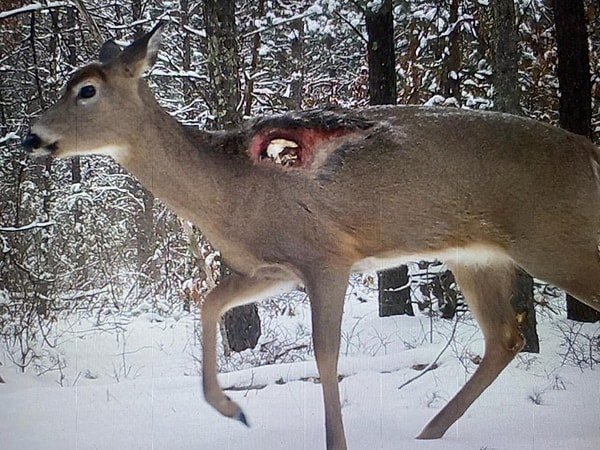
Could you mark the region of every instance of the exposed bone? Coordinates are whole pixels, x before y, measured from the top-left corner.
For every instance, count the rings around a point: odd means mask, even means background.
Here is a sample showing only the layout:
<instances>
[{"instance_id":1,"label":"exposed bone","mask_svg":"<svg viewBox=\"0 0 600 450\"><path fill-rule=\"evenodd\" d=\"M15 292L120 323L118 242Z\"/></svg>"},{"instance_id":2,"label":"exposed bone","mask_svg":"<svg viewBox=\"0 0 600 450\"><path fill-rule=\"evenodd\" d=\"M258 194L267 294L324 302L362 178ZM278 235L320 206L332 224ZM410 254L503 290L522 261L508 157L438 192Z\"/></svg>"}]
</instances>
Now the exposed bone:
<instances>
[{"instance_id":1,"label":"exposed bone","mask_svg":"<svg viewBox=\"0 0 600 450\"><path fill-rule=\"evenodd\" d=\"M287 148L298 148L298 144L296 142L280 138L276 139L272 139L266 150L268 157L275 159L282 152Z\"/></svg>"},{"instance_id":2,"label":"exposed bone","mask_svg":"<svg viewBox=\"0 0 600 450\"><path fill-rule=\"evenodd\" d=\"M270 142L266 149L266 154L274 163L289 167L293 166L299 160L299 145L293 141L281 138L277 138L270 141Z\"/></svg>"}]
</instances>

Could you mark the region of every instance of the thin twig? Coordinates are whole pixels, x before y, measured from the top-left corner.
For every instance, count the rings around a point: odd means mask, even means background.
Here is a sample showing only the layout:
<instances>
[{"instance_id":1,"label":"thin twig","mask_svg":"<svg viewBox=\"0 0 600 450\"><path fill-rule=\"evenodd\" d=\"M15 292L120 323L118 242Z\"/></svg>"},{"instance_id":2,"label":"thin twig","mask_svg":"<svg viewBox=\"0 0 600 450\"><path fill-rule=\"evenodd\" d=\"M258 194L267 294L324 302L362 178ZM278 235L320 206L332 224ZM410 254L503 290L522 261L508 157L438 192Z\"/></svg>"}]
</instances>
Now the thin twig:
<instances>
[{"instance_id":1,"label":"thin twig","mask_svg":"<svg viewBox=\"0 0 600 450\"><path fill-rule=\"evenodd\" d=\"M438 367L437 363L441 357L449 347L451 343L454 338L458 323L458 314L455 320L451 334L446 344L431 363L418 374L401 384L397 389L399 390L410 384L421 377L426 373Z\"/></svg>"},{"instance_id":2,"label":"thin twig","mask_svg":"<svg viewBox=\"0 0 600 450\"><path fill-rule=\"evenodd\" d=\"M334 14L347 25L352 29L355 33L363 42L368 43L368 40L360 30L347 19L342 15L339 12L335 11Z\"/></svg>"}]
</instances>

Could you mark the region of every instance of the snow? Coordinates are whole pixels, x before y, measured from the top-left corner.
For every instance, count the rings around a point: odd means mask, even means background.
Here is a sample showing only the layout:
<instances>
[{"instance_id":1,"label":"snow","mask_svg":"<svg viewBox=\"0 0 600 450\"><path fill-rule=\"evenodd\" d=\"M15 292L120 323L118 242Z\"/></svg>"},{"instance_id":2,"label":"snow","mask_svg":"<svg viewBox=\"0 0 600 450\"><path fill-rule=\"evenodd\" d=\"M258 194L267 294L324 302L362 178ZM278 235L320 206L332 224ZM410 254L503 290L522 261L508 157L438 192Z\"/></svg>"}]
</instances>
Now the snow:
<instances>
[{"instance_id":1,"label":"snow","mask_svg":"<svg viewBox=\"0 0 600 450\"><path fill-rule=\"evenodd\" d=\"M380 10L383 5L383 0L371 0L369 1L368 1L366 6L366 10L373 12L371 13L376 13L380 11Z\"/></svg>"},{"instance_id":2,"label":"snow","mask_svg":"<svg viewBox=\"0 0 600 450\"><path fill-rule=\"evenodd\" d=\"M179 320L162 317L159 322L150 310L109 318L99 325L98 318L62 322L56 333L62 343L54 351L61 368L36 376L31 371L22 375L11 365L6 349L0 346L0 375L6 384L0 384L0 432L2 449L188 449L325 449L321 390L313 360L254 367L240 362L233 372L219 375L227 394L239 403L250 420L251 429L219 415L202 399L197 314L181 314ZM521 355L448 432L440 441L416 441L414 437L466 380L475 367L468 357L482 354L483 340L472 320L461 320L456 329L456 339L438 361L439 367L398 391L398 386L418 373L411 368L415 363L426 364L433 361L448 340L454 322L435 319L434 343L428 343L430 320L427 316L378 318L375 294L366 299L350 295L347 301L343 329L340 372L344 377L340 386L346 432L350 449L571 449L597 449L600 442L600 379L596 370L560 364L566 359L563 338L572 325L563 317L543 314L538 317L542 351L541 355ZM272 319L283 335L301 324L310 329L308 305L299 301L293 314ZM579 336L598 336L598 325L586 324L575 330Z\"/></svg>"}]
</instances>

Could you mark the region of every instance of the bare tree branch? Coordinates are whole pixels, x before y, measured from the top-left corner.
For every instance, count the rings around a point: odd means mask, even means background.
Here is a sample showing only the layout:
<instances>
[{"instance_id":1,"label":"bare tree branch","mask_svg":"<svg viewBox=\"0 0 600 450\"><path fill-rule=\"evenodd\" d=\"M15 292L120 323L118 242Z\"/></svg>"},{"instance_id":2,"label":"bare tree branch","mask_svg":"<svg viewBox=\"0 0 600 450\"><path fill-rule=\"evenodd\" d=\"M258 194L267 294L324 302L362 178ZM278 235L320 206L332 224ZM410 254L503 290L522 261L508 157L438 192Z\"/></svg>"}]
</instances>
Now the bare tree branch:
<instances>
[{"instance_id":1,"label":"bare tree branch","mask_svg":"<svg viewBox=\"0 0 600 450\"><path fill-rule=\"evenodd\" d=\"M75 5L88 27L93 37L97 44L102 45L105 40L98 26L95 21L92 17L84 4L83 0L74 0Z\"/></svg>"},{"instance_id":2,"label":"bare tree branch","mask_svg":"<svg viewBox=\"0 0 600 450\"><path fill-rule=\"evenodd\" d=\"M46 222L40 222L42 223L34 222L33 223L20 227L0 227L0 232L17 232L26 231L37 228L43 228L55 225L55 221L50 221Z\"/></svg>"},{"instance_id":3,"label":"bare tree branch","mask_svg":"<svg viewBox=\"0 0 600 450\"><path fill-rule=\"evenodd\" d=\"M0 20L10 18L15 16L32 12L43 11L60 8L68 8L74 6L69 2L49 2L46 4L36 2L22 7L6 11L0 12Z\"/></svg>"}]
</instances>

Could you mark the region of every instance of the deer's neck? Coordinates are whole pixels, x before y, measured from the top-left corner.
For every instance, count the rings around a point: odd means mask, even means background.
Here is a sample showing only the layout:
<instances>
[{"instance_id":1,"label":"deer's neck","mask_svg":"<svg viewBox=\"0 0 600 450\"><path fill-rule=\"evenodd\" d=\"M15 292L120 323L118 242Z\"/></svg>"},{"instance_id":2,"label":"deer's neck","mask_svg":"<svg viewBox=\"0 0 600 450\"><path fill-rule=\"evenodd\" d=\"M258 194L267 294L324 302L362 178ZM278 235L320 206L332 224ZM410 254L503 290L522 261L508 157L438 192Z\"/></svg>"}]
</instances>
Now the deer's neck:
<instances>
[{"instance_id":1,"label":"deer's neck","mask_svg":"<svg viewBox=\"0 0 600 450\"><path fill-rule=\"evenodd\" d=\"M192 222L200 228L216 246L221 239L219 235L230 210L235 207L234 200L227 193L235 176L231 161L226 161L227 154L222 147L231 144L230 134L220 134L187 129L162 110L157 109L151 119L140 126L142 132L130 150L131 158L122 163L128 171L134 174L145 187L181 217Z\"/></svg>"}]
</instances>

